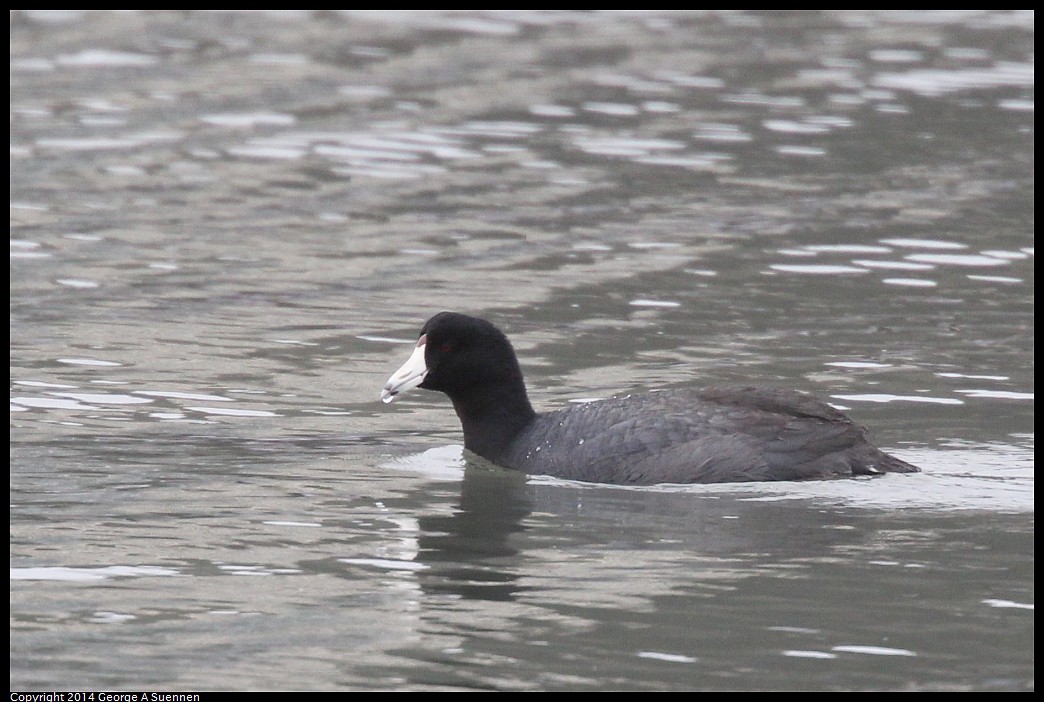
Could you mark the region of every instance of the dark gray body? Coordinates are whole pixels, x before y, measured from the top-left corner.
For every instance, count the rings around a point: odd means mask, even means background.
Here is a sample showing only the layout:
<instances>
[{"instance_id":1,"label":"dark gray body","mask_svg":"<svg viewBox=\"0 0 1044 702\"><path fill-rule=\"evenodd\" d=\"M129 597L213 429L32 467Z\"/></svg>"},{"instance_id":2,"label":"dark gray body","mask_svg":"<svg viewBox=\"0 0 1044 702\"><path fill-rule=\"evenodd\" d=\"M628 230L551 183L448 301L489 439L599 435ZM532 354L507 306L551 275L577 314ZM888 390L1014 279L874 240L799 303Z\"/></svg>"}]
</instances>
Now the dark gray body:
<instances>
[{"instance_id":1,"label":"dark gray body","mask_svg":"<svg viewBox=\"0 0 1044 702\"><path fill-rule=\"evenodd\" d=\"M916 472L918 468L886 454L869 443L866 429L849 420L843 413L807 395L775 388L728 387L656 392L609 399L539 415L496 456L486 456L495 463L532 474L544 474L570 479L625 484L683 483L822 479L895 472Z\"/></svg>"}]
</instances>

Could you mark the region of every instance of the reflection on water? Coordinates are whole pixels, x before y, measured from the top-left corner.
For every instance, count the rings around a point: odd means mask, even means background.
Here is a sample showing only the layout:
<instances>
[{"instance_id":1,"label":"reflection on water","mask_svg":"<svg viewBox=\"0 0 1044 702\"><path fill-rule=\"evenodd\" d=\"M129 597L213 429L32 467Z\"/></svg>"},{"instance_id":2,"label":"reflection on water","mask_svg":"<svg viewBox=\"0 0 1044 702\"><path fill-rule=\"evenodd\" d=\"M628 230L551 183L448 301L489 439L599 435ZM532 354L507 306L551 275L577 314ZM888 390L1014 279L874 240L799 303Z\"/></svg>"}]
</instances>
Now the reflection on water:
<instances>
[{"instance_id":1,"label":"reflection on water","mask_svg":"<svg viewBox=\"0 0 1044 702\"><path fill-rule=\"evenodd\" d=\"M31 11L11 12L11 688L620 689L1033 689L1033 13L1024 11L669 12ZM516 342L534 401L541 409L662 385L766 382L815 392L873 429L880 445L925 468L918 476L782 485L616 488L512 475L462 458L458 423L445 399L422 395L388 408L376 392L425 318L444 308L493 318Z\"/></svg>"}]
</instances>

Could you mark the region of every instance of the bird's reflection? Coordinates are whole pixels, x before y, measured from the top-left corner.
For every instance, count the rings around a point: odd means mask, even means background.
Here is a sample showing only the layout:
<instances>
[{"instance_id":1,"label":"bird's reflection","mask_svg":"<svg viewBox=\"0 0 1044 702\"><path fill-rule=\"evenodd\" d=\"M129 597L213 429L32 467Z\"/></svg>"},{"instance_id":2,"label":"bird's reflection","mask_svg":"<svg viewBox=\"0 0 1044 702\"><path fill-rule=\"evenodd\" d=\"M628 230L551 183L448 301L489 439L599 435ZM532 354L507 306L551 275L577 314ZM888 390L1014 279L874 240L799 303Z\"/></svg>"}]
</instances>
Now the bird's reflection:
<instances>
[{"instance_id":1,"label":"bird's reflection","mask_svg":"<svg viewBox=\"0 0 1044 702\"><path fill-rule=\"evenodd\" d=\"M486 464L480 460L467 462L461 489L459 506L451 515L421 516L418 560L429 567L419 574L421 586L430 593L456 594L469 599L500 600L510 599L521 587L517 584L519 551L511 536L525 528L523 522L531 510L525 475Z\"/></svg>"}]
</instances>

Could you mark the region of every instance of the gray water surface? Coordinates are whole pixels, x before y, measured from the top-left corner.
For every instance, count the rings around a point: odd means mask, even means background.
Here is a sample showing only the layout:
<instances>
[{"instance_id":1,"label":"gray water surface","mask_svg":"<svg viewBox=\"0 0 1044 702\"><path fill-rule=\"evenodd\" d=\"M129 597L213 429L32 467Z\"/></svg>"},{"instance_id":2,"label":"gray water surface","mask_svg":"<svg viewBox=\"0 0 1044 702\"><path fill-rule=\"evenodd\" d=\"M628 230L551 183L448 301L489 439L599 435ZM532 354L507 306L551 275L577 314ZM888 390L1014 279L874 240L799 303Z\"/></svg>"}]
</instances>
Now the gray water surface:
<instances>
[{"instance_id":1,"label":"gray water surface","mask_svg":"<svg viewBox=\"0 0 1044 702\"><path fill-rule=\"evenodd\" d=\"M11 18L11 689L684 690L1033 690L1034 14L1022 12L661 13L657 12L16 12ZM459 424L446 398L418 391L389 407L377 401L381 385L408 355L424 319L445 308L489 317L513 338L538 409L658 387L759 382L815 392L872 429L880 445L924 469L921 474L835 482L620 488L514 475L461 452Z\"/></svg>"}]
</instances>

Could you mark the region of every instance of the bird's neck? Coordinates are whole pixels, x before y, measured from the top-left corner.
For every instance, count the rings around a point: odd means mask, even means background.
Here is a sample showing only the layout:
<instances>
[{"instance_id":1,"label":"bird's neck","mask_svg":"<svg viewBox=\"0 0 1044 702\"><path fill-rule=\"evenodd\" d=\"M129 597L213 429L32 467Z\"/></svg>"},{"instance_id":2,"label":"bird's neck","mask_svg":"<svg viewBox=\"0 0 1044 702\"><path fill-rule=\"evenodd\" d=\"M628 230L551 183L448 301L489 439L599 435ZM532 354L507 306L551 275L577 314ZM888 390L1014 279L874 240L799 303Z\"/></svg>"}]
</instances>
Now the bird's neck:
<instances>
[{"instance_id":1,"label":"bird's neck","mask_svg":"<svg viewBox=\"0 0 1044 702\"><path fill-rule=\"evenodd\" d=\"M470 392L465 396L451 398L456 412L462 424L465 448L483 457L495 462L524 428L532 422L536 415L523 388L509 386L490 386Z\"/></svg>"}]
</instances>

